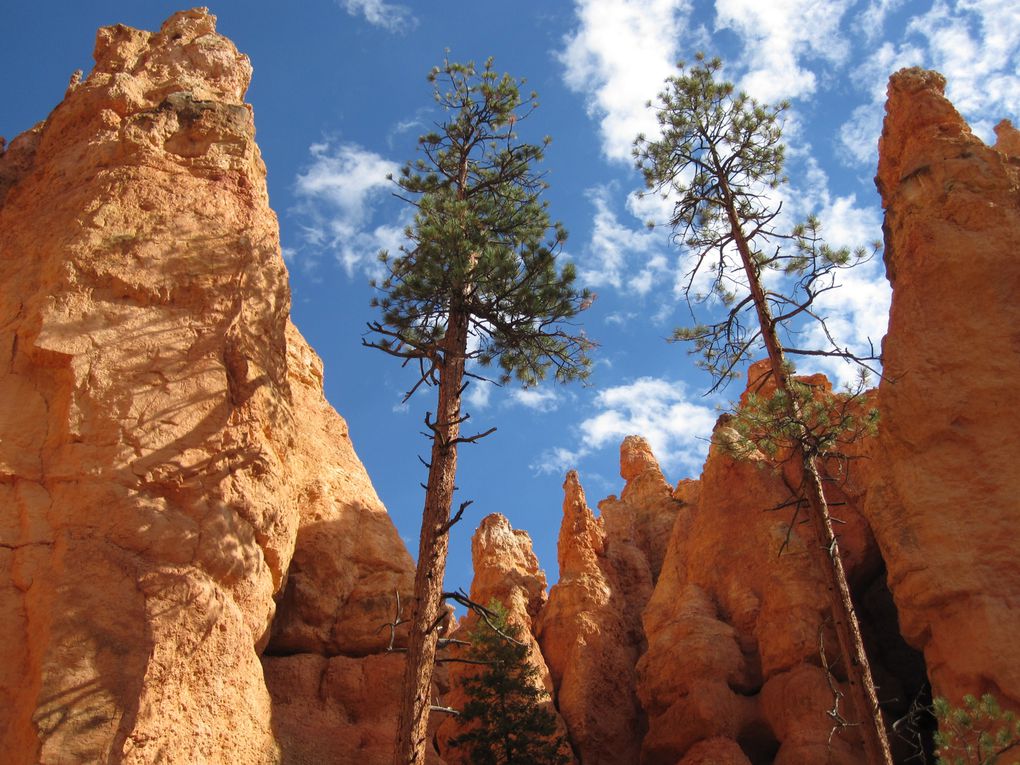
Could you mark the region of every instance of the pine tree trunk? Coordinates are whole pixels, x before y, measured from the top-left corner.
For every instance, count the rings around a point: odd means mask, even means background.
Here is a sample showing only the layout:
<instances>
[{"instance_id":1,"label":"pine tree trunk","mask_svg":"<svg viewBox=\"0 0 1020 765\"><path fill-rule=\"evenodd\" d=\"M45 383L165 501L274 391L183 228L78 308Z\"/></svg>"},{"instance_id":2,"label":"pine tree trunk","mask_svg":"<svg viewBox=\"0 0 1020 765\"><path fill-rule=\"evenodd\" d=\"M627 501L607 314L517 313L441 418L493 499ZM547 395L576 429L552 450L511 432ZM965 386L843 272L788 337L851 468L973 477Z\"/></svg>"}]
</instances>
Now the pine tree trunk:
<instances>
[{"instance_id":1,"label":"pine tree trunk","mask_svg":"<svg viewBox=\"0 0 1020 765\"><path fill-rule=\"evenodd\" d=\"M409 633L396 748L393 761L395 765L422 765L425 761L432 680L439 634L437 629L443 610L442 596L449 541L448 523L450 518L457 464L457 439L460 431L461 397L469 317L465 312L451 310L444 344L443 361L439 371L439 397L423 517L414 589L414 599Z\"/></svg>"},{"instance_id":2,"label":"pine tree trunk","mask_svg":"<svg viewBox=\"0 0 1020 765\"><path fill-rule=\"evenodd\" d=\"M825 578L829 595L831 615L850 687L850 700L857 719L849 721L859 724L868 765L892 765L892 758L870 666L864 647L859 624L852 600L815 457L803 448L808 436L806 429L803 424L795 453L803 467L805 498L808 503L816 544L809 546L813 562ZM727 185L723 181L722 186L730 226L741 257L758 317L773 376L778 390L786 396L788 415L799 423L799 406L791 385L784 353L758 273L749 244L744 234Z\"/></svg>"}]
</instances>

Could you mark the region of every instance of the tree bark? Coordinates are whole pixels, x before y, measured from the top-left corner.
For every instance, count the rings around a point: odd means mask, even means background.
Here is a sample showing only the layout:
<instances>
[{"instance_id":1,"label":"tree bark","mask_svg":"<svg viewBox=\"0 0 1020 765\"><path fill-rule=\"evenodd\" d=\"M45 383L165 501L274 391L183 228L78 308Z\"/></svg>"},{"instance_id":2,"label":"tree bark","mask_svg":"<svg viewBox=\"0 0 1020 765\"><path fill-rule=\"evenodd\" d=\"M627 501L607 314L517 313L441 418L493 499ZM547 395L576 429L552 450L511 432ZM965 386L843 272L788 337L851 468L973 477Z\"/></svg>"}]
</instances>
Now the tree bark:
<instances>
[{"instance_id":1,"label":"tree bark","mask_svg":"<svg viewBox=\"0 0 1020 765\"><path fill-rule=\"evenodd\" d=\"M426 751L432 680L443 605L442 596L449 542L449 524L457 465L457 440L460 432L461 400L469 317L465 311L451 310L444 342L443 360L439 372L439 394L416 571L413 606L409 632L394 765L424 765Z\"/></svg>"},{"instance_id":2,"label":"tree bark","mask_svg":"<svg viewBox=\"0 0 1020 765\"><path fill-rule=\"evenodd\" d=\"M892 765L892 758L870 666L864 647L859 625L828 508L815 456L804 449L808 434L802 423L794 454L801 462L804 475L804 488L817 543L809 546L813 562L825 578L829 596L831 616L843 659L850 689L851 704L858 719L850 722L860 726L867 762L873 765ZM743 232L729 188L723 179L722 188L729 222L745 271L777 389L786 395L788 415L796 422L800 422L799 404L792 389L784 353L758 273L749 244Z\"/></svg>"}]
</instances>

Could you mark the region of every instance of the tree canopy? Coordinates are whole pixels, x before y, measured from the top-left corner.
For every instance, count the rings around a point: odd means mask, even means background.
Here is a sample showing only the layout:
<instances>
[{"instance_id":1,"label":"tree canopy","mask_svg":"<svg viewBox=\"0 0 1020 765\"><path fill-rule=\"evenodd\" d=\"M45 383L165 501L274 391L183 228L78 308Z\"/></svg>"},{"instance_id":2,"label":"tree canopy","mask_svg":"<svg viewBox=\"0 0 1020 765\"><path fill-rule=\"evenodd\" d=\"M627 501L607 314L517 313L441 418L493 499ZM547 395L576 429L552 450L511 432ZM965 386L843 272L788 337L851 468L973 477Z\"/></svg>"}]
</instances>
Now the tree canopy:
<instances>
[{"instance_id":1,"label":"tree canopy","mask_svg":"<svg viewBox=\"0 0 1020 765\"><path fill-rule=\"evenodd\" d=\"M831 247L822 240L820 223L815 216L792 224L784 213L780 189L788 180L784 173L785 149L782 139L782 115L789 105L764 106L719 78L722 61L699 56L693 68L680 64L680 73L668 79L655 107L662 134L653 141L639 135L633 152L648 189L674 203L669 223L675 243L690 253L684 294L690 304L712 302L723 310L717 321L676 329L673 340L691 342L700 365L712 374L717 388L736 375L740 364L767 347L770 330L783 340L785 355L838 357L865 365L877 358L873 350L860 356L838 343L818 307L818 297L838 287L838 272L871 257L875 251L864 248ZM803 347L803 321L812 322L825 340L823 347Z\"/></svg>"},{"instance_id":2,"label":"tree canopy","mask_svg":"<svg viewBox=\"0 0 1020 765\"><path fill-rule=\"evenodd\" d=\"M591 342L567 323L591 302L590 292L575 289L575 268L569 263L558 269L555 257L568 235L561 225L551 223L546 202L539 198L547 184L535 165L542 160L548 137L540 145L519 141L516 128L538 105L534 92L527 100L521 97L519 82L507 74L497 75L490 58L479 72L473 64L446 63L430 72L436 102L449 117L438 129L419 137L420 157L404 165L395 180L403 198L416 207L413 225L406 232L409 243L397 257L382 253L387 270L377 302L383 319L369 326L381 339L371 344L393 354L420 362L422 380L433 382L451 311L466 314L471 341L463 354L483 366L498 365L500 383L515 378L526 385L536 384L551 371L559 382L587 377Z\"/></svg>"}]
</instances>

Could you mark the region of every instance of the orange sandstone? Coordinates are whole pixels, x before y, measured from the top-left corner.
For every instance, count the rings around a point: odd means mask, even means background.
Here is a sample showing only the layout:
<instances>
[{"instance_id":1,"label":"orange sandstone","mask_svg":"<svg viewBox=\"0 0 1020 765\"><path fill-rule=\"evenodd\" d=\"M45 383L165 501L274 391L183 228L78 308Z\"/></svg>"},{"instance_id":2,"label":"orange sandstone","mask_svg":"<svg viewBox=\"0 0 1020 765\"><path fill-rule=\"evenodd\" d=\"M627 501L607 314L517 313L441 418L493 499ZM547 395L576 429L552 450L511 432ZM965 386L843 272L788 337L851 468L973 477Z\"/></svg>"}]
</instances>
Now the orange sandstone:
<instances>
[{"instance_id":1,"label":"orange sandstone","mask_svg":"<svg viewBox=\"0 0 1020 765\"><path fill-rule=\"evenodd\" d=\"M98 31L93 72L72 87L46 121L12 141L0 158L0 528L0 744L6 762L274 763L291 757L277 728L287 720L279 692L275 711L258 656L269 642L277 597L283 597L272 640L289 651L348 652L355 657L381 648L373 632L394 589L407 589L412 565L351 446L344 423L323 399L321 365L289 321L289 290L250 109L243 100L252 67L230 42L215 32L214 17L198 9L174 14L156 34L117 26ZM344 677L372 670L352 658L340 663ZM363 743L352 736L344 745L354 762ZM283 674L272 657L265 659L270 679ZM379 657L385 673L400 657ZM382 697L372 713L386 718Z\"/></svg>"},{"instance_id":2,"label":"orange sandstone","mask_svg":"<svg viewBox=\"0 0 1020 765\"><path fill-rule=\"evenodd\" d=\"M888 333L884 343L885 376L877 393L882 419L874 460L877 475L866 509L889 569L889 579L906 639L924 654L933 691L958 703L963 694L992 692L1007 706L1020 709L1020 658L1015 647L1020 624L1020 564L1015 551L1020 530L1019 411L1015 404L1020 368L1018 298L1020 288L1020 138L1009 123L1000 123L995 148L978 139L943 94L945 80L935 72L906 68L890 78L877 181L885 211L885 260L893 294Z\"/></svg>"}]
</instances>

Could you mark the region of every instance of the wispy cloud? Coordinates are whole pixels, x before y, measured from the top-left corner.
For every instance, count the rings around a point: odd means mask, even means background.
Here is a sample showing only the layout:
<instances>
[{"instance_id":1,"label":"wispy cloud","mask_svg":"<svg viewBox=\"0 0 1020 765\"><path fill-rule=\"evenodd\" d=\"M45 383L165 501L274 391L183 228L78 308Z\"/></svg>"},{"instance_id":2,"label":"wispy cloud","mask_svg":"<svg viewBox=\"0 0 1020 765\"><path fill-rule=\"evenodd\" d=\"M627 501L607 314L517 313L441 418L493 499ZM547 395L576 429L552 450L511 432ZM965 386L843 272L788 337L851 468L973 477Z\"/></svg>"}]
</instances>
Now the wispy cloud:
<instances>
[{"instance_id":1,"label":"wispy cloud","mask_svg":"<svg viewBox=\"0 0 1020 765\"><path fill-rule=\"evenodd\" d=\"M1020 5L1013 0L959 0L955 3L937 0L928 13L911 21L908 30L922 36L927 42L931 64L948 78L947 96L960 111L975 121L988 122L985 126L971 126L986 140L994 140L991 129L998 116L1018 115L1020 87Z\"/></svg>"},{"instance_id":2,"label":"wispy cloud","mask_svg":"<svg viewBox=\"0 0 1020 765\"><path fill-rule=\"evenodd\" d=\"M393 32L403 32L414 28L417 24L417 20L406 6L388 3L383 0L339 0L340 5L352 16L362 16L371 24Z\"/></svg>"},{"instance_id":3,"label":"wispy cloud","mask_svg":"<svg viewBox=\"0 0 1020 765\"><path fill-rule=\"evenodd\" d=\"M490 403L491 395L494 385L490 382L478 380L471 380L468 388L465 394L465 400L469 409L479 411L487 409Z\"/></svg>"},{"instance_id":4,"label":"wispy cloud","mask_svg":"<svg viewBox=\"0 0 1020 765\"><path fill-rule=\"evenodd\" d=\"M627 205L633 218L631 224L623 223L611 206L611 188L598 187L588 190L588 197L595 209L592 222L592 234L585 256L578 263L580 280L588 286L606 286L644 296L659 282L671 283L669 275L668 244L662 230L649 230L644 226L637 194L630 195Z\"/></svg>"},{"instance_id":5,"label":"wispy cloud","mask_svg":"<svg viewBox=\"0 0 1020 765\"><path fill-rule=\"evenodd\" d=\"M651 377L641 377L627 384L607 388L596 395L593 406L596 413L577 425L578 444L575 448L557 447L543 454L535 468L543 472L560 472L575 467L585 456L608 446L616 446L626 435L637 434L646 438L664 470L681 470L693 475L699 471L707 453L708 442L718 413L708 406L692 401L683 382Z\"/></svg>"},{"instance_id":6,"label":"wispy cloud","mask_svg":"<svg viewBox=\"0 0 1020 765\"><path fill-rule=\"evenodd\" d=\"M309 257L323 251L331 252L350 277L358 271L377 276L378 268L376 257L380 250L396 251L405 240L403 230L410 217L409 209L402 210L393 222L375 223L376 209L392 188L388 175L399 171L398 164L354 143L326 143L314 144L310 148L311 162L306 171L298 175L295 184L297 196L303 201L297 212L304 218L300 226Z\"/></svg>"},{"instance_id":7,"label":"wispy cloud","mask_svg":"<svg viewBox=\"0 0 1020 765\"><path fill-rule=\"evenodd\" d=\"M509 397L512 402L539 412L549 412L558 408L561 398L559 393L551 388L535 388L523 389L519 388L511 391Z\"/></svg>"},{"instance_id":8,"label":"wispy cloud","mask_svg":"<svg viewBox=\"0 0 1020 765\"><path fill-rule=\"evenodd\" d=\"M888 78L890 74L904 67L921 65L924 60L924 53L920 48L907 44L898 47L887 41L870 53L851 75L851 81L861 90L867 92L869 100L854 108L850 118L840 127L839 141L844 153L844 160L873 168L877 161L878 141L881 131Z\"/></svg>"},{"instance_id":9,"label":"wispy cloud","mask_svg":"<svg viewBox=\"0 0 1020 765\"><path fill-rule=\"evenodd\" d=\"M576 0L575 9L578 25L565 39L565 49L558 55L564 67L564 79L568 87L586 96L589 115L599 121L603 152L611 160L630 161L632 141L640 133L654 134L657 128L653 113L645 106L661 89L665 78L673 72L682 33L689 40L695 31L684 26L692 7L690 0Z\"/></svg>"},{"instance_id":10,"label":"wispy cloud","mask_svg":"<svg viewBox=\"0 0 1020 765\"><path fill-rule=\"evenodd\" d=\"M863 36L868 43L873 43L882 36L885 21L889 14L897 10L905 4L906 0L870 0L866 8L859 13L853 24L856 31Z\"/></svg>"}]
</instances>

